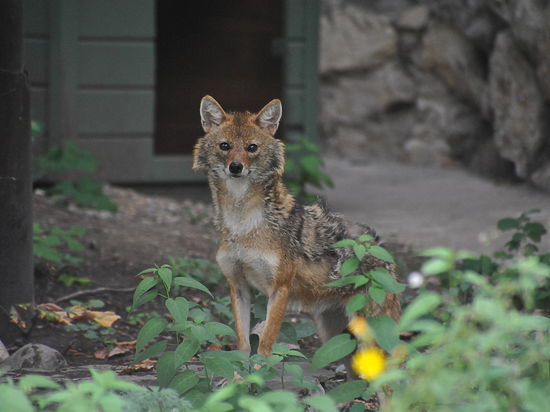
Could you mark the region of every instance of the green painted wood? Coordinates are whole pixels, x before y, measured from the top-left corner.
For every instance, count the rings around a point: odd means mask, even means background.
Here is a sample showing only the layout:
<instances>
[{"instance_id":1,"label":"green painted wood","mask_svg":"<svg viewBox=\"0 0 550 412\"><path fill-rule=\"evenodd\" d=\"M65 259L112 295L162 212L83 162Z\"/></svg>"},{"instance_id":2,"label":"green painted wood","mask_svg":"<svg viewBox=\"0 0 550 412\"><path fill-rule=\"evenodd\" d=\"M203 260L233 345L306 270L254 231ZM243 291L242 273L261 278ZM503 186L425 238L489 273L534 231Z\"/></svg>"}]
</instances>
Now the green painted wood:
<instances>
[{"instance_id":1,"label":"green painted wood","mask_svg":"<svg viewBox=\"0 0 550 412\"><path fill-rule=\"evenodd\" d=\"M206 180L203 174L192 172L192 156L167 156L157 157L153 156L153 142L151 138L130 138L118 137L102 138L83 138L75 140L78 145L90 151L96 156L98 163L97 177L101 179L117 183L142 183L165 182L193 182Z\"/></svg>"},{"instance_id":2,"label":"green painted wood","mask_svg":"<svg viewBox=\"0 0 550 412\"><path fill-rule=\"evenodd\" d=\"M307 136L315 140L319 137L317 124L318 112L318 62L319 0L286 0L286 19L285 36L286 48L285 71L284 100L286 117L284 125L285 135L288 140L293 140L301 136Z\"/></svg>"},{"instance_id":3,"label":"green painted wood","mask_svg":"<svg viewBox=\"0 0 550 412\"><path fill-rule=\"evenodd\" d=\"M77 69L77 29L78 3L72 0L49 0L50 36L49 82L50 90L48 102L49 120L49 145L59 144L66 140L75 138L77 129L76 120L76 91Z\"/></svg>"},{"instance_id":4,"label":"green painted wood","mask_svg":"<svg viewBox=\"0 0 550 412\"><path fill-rule=\"evenodd\" d=\"M154 90L143 91L129 90L79 90L78 95L78 128L79 136L86 135L99 135L103 134L112 135L122 134L127 135L133 134L140 135L154 135Z\"/></svg>"},{"instance_id":5,"label":"green painted wood","mask_svg":"<svg viewBox=\"0 0 550 412\"><path fill-rule=\"evenodd\" d=\"M48 0L23 0L23 11L24 15L23 26L25 36L49 36L49 25Z\"/></svg>"},{"instance_id":6,"label":"green painted wood","mask_svg":"<svg viewBox=\"0 0 550 412\"><path fill-rule=\"evenodd\" d=\"M150 42L137 43L116 41L114 42L80 42L78 49L79 56L78 63L78 84L87 86L94 85L117 87L125 86L153 86L155 82L154 66L155 60L154 44Z\"/></svg>"},{"instance_id":7,"label":"green painted wood","mask_svg":"<svg viewBox=\"0 0 550 412\"><path fill-rule=\"evenodd\" d=\"M83 37L102 38L154 38L155 34L155 0L78 0L80 9L79 18L79 36Z\"/></svg>"}]
</instances>

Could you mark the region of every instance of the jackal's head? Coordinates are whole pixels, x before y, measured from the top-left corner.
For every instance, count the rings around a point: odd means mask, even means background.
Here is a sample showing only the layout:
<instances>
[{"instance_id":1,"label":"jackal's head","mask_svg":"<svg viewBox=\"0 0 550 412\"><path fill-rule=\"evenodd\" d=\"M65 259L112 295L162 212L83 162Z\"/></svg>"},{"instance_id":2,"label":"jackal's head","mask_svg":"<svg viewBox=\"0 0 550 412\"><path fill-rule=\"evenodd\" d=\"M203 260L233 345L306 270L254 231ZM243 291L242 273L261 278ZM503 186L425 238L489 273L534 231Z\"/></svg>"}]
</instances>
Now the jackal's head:
<instances>
[{"instance_id":1,"label":"jackal's head","mask_svg":"<svg viewBox=\"0 0 550 412\"><path fill-rule=\"evenodd\" d=\"M281 102L277 99L272 100L257 113L242 112L226 113L218 102L212 97L207 95L201 99L200 110L202 125L206 135L199 139L194 148L193 157L193 170L209 170L220 178L229 179L250 179L254 181L263 181L275 175L282 175L284 168L284 144L273 136L278 127L282 112Z\"/></svg>"}]
</instances>

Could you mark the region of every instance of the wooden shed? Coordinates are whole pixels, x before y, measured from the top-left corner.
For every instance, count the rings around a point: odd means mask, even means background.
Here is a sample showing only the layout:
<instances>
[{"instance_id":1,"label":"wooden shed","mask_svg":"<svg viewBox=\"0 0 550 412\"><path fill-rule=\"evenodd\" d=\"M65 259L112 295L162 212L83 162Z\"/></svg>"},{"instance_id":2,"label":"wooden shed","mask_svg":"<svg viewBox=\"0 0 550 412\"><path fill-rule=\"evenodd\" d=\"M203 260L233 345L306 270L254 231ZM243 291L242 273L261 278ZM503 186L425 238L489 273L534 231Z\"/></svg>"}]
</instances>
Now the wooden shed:
<instances>
[{"instance_id":1,"label":"wooden shed","mask_svg":"<svg viewBox=\"0 0 550 412\"><path fill-rule=\"evenodd\" d=\"M24 0L25 40L26 63L31 83L31 117L44 125L44 134L36 138L35 145L39 153L70 138L98 158L98 177L113 182L180 182L201 180L202 176L191 171L191 147L201 133L198 111L199 101L204 94L212 94L227 108L257 110L272 98L283 97L284 122L279 136L289 141L301 135L317 138L318 46L319 0L235 0L186 1L175 0Z\"/></svg>"}]
</instances>

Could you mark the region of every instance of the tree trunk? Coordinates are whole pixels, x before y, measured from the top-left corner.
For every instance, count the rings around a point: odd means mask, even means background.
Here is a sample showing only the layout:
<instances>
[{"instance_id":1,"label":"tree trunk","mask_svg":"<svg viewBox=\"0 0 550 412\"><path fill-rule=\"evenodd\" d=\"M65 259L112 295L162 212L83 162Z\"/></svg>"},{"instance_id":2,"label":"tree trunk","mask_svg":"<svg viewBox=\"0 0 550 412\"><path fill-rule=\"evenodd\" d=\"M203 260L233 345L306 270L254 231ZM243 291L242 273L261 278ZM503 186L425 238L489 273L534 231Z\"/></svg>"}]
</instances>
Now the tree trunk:
<instances>
[{"instance_id":1,"label":"tree trunk","mask_svg":"<svg viewBox=\"0 0 550 412\"><path fill-rule=\"evenodd\" d=\"M31 159L29 105L29 90L26 73L23 69L23 47L22 0L0 0L0 337L5 341L10 339L8 332L7 312L11 305L19 303L33 303L34 296L33 283L32 226L32 202Z\"/></svg>"}]
</instances>

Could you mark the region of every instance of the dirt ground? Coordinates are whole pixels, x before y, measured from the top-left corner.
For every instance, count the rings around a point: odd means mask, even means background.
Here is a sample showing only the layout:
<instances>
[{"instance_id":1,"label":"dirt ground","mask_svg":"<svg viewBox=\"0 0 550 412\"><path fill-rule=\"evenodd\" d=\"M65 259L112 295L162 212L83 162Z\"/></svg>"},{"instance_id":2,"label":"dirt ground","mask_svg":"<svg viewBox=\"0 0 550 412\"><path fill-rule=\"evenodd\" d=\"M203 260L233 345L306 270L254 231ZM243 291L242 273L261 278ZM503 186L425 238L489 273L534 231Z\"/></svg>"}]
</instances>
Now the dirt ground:
<instances>
[{"instance_id":1,"label":"dirt ground","mask_svg":"<svg viewBox=\"0 0 550 412\"><path fill-rule=\"evenodd\" d=\"M127 309L132 303L133 290L140 280L136 275L144 269L167 263L169 257L203 258L213 261L217 236L209 220L210 206L204 203L192 202L188 200L174 200L166 197L143 195L133 190L107 186L105 192L118 206L118 213L80 209L74 206L57 203L46 197L38 189L34 197L34 218L46 231L56 228L67 229L78 225L86 230L85 235L78 238L84 244L84 252L70 252L83 260L79 263L58 266L38 264L35 271L35 304L54 303L63 308L71 305L71 299L87 303L91 298L104 301L105 306L94 310L114 312L122 318L113 324L113 330L103 339L91 339L85 336L85 331L68 331L65 325L50 321L35 319L28 322L28 330L7 347L10 352L28 342L45 344L58 350L63 354L70 366L76 366L106 362L117 364L129 363L133 355L129 354L104 360L98 358L104 350L113 348L113 341L120 342L135 340L141 323L129 322ZM57 279L62 273L81 278L86 278L91 281L85 284L75 283L69 287ZM155 310L154 305L150 305L144 310Z\"/></svg>"}]
</instances>

